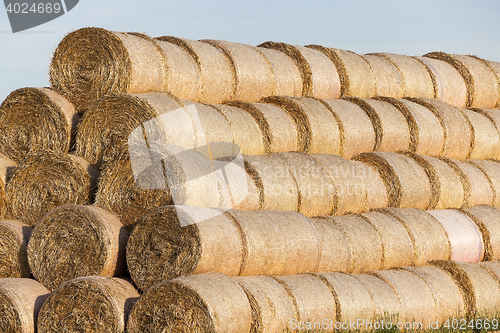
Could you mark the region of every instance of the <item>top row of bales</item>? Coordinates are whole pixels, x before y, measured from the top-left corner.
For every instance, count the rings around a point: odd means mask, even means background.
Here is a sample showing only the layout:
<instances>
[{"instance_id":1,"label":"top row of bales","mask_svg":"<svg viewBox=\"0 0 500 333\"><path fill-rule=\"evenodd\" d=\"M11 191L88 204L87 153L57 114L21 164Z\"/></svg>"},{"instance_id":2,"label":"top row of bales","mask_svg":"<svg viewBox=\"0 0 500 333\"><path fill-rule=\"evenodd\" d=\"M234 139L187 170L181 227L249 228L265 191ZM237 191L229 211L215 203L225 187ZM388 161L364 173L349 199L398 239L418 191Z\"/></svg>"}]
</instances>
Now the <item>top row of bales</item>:
<instances>
[{"instance_id":1,"label":"top row of bales","mask_svg":"<svg viewBox=\"0 0 500 333\"><path fill-rule=\"evenodd\" d=\"M233 100L255 102L272 95L334 99L347 96L366 98L381 96L397 98L436 98L458 107L493 108L500 105L500 63L481 59L475 56L457 55L436 52L414 57L385 53L359 55L350 51L316 45L300 46L266 41L258 47L218 40L191 40L168 36L153 38L137 33L122 33L109 31L99 28L83 28L67 35L58 46L54 54L50 68L50 81L53 88L71 101L80 113L84 112L92 102L104 96L115 93L142 93L152 91L168 91L180 98L202 103L220 103Z\"/></svg>"}]
</instances>

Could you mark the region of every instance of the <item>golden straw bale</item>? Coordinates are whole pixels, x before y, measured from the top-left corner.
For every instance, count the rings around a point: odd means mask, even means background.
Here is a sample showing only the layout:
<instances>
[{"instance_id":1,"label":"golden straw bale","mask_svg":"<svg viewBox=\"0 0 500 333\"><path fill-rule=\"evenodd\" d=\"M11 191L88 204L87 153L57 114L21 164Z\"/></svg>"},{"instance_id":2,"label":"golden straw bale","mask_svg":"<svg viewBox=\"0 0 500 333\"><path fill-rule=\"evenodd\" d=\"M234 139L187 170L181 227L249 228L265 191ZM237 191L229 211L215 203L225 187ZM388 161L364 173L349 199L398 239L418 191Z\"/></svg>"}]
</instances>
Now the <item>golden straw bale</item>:
<instances>
[{"instance_id":1,"label":"golden straw bale","mask_svg":"<svg viewBox=\"0 0 500 333\"><path fill-rule=\"evenodd\" d=\"M492 122L500 137L500 110L498 109L475 108L474 108L470 109L477 112L485 116ZM493 157L496 159L500 159L500 150L498 150L496 155Z\"/></svg>"},{"instance_id":2,"label":"golden straw bale","mask_svg":"<svg viewBox=\"0 0 500 333\"><path fill-rule=\"evenodd\" d=\"M492 200L491 205L495 207L500 207L500 163L498 163L494 160L466 160L465 162L472 164L483 172L487 179L490 185L493 196Z\"/></svg>"},{"instance_id":3,"label":"golden straw bale","mask_svg":"<svg viewBox=\"0 0 500 333\"><path fill-rule=\"evenodd\" d=\"M368 62L374 75L376 91L374 96L382 96L396 98L404 98L404 83L401 71L390 61L382 57L375 55L366 54L361 56Z\"/></svg>"},{"instance_id":4,"label":"golden straw bale","mask_svg":"<svg viewBox=\"0 0 500 333\"><path fill-rule=\"evenodd\" d=\"M354 167L357 171L358 175L363 179L366 189L366 205L365 210L369 211L370 210L374 209L388 206L388 197L386 187L383 180L380 175L377 171L376 168L355 160L351 160L350 162ZM359 196L362 196L363 192L360 184Z\"/></svg>"},{"instance_id":5,"label":"golden straw bale","mask_svg":"<svg viewBox=\"0 0 500 333\"><path fill-rule=\"evenodd\" d=\"M320 272L336 271L343 272L348 272L351 265L351 251L349 239L341 228L327 219L319 218L309 218L314 227L318 232L320 239L320 253L319 262L317 270Z\"/></svg>"},{"instance_id":6,"label":"golden straw bale","mask_svg":"<svg viewBox=\"0 0 500 333\"><path fill-rule=\"evenodd\" d=\"M29 278L31 275L31 271L28 263L27 254L27 245L32 232L32 228L25 224L18 221L10 220L0 220L0 278Z\"/></svg>"},{"instance_id":7,"label":"golden straw bale","mask_svg":"<svg viewBox=\"0 0 500 333\"><path fill-rule=\"evenodd\" d=\"M499 90L498 94L499 98L496 105L497 108L500 107L500 62L492 61L481 59L490 69L495 75L496 77Z\"/></svg>"},{"instance_id":8,"label":"golden straw bale","mask_svg":"<svg viewBox=\"0 0 500 333\"><path fill-rule=\"evenodd\" d=\"M301 72L294 61L284 53L274 49L265 48L261 47L257 47L259 51L263 54L271 65L274 76L274 85L272 91L272 96L293 96L297 97L302 96L302 91L303 85Z\"/></svg>"},{"instance_id":9,"label":"golden straw bale","mask_svg":"<svg viewBox=\"0 0 500 333\"><path fill-rule=\"evenodd\" d=\"M480 230L484 243L484 261L497 260L500 258L500 211L490 206L482 206L476 206L464 209L464 213L468 215L475 223Z\"/></svg>"},{"instance_id":10,"label":"golden straw bale","mask_svg":"<svg viewBox=\"0 0 500 333\"><path fill-rule=\"evenodd\" d=\"M468 158L473 159L488 159L497 157L500 150L500 136L494 125L490 119L480 113L465 109L459 110L465 115L471 124L472 130L471 149Z\"/></svg>"}]
</instances>

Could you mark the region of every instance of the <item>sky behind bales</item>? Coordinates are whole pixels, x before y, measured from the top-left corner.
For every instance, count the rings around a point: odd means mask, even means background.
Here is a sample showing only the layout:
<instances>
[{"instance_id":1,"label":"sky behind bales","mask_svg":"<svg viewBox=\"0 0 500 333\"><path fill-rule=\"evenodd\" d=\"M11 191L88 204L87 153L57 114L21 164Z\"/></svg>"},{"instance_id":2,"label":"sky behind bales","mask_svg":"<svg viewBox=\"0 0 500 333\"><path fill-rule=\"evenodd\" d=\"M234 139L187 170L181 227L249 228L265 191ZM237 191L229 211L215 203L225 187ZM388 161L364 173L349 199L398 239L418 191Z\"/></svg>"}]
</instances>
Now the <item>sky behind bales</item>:
<instances>
[{"instance_id":1,"label":"sky behind bales","mask_svg":"<svg viewBox=\"0 0 500 333\"><path fill-rule=\"evenodd\" d=\"M48 70L52 53L62 38L71 31L88 26L94 26L117 31L142 32L154 37L166 35L194 39L219 39L255 45L269 40L301 45L316 44L350 50L360 54L375 52L386 52L410 55L420 55L434 51L462 54L473 54L486 59L500 62L500 0L349 0L345 1L325 0L296 1L272 0L226 0L218 1L196 0L144 0L140 1L114 0L80 0L79 4L71 11L52 21L24 32L13 34L5 10L0 8L0 101L4 100L11 91L23 87L48 86Z\"/></svg>"}]
</instances>

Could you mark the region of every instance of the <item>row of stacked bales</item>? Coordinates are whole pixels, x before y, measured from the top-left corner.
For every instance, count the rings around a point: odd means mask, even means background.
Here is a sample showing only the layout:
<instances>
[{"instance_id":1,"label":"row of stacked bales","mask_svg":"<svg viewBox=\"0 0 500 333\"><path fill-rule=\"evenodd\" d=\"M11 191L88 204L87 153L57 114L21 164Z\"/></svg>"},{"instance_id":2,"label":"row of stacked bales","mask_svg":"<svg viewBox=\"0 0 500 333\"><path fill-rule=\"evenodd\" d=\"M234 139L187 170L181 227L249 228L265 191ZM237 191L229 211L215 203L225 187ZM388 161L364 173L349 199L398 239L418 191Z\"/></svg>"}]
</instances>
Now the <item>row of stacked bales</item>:
<instances>
[{"instance_id":1,"label":"row of stacked bales","mask_svg":"<svg viewBox=\"0 0 500 333\"><path fill-rule=\"evenodd\" d=\"M13 92L0 107L2 194L0 227L3 279L0 279L2 331L45 332L85 330L123 332L127 322L129 331L270 331L290 328L292 321L377 319L390 313L389 320L425 321L481 316L498 317L498 263L484 262L488 269L464 263L500 259L500 241L498 237L500 165L498 159L500 113L494 108L499 97L498 64L473 57L432 53L419 58L387 54L358 55L352 52L313 45L305 47L269 42L256 47L215 40L194 41L172 37L150 38L138 33L124 34L86 27L68 35L57 48L51 67L52 89L28 88ZM239 183L231 184L219 177L234 176L226 158L243 153ZM190 152L185 162L178 156L155 165L161 158L173 156L165 144ZM78 81L84 67L94 73L93 80ZM139 292L145 293L127 318ZM167 206L175 203L189 204L202 207Z\"/></svg>"}]
</instances>

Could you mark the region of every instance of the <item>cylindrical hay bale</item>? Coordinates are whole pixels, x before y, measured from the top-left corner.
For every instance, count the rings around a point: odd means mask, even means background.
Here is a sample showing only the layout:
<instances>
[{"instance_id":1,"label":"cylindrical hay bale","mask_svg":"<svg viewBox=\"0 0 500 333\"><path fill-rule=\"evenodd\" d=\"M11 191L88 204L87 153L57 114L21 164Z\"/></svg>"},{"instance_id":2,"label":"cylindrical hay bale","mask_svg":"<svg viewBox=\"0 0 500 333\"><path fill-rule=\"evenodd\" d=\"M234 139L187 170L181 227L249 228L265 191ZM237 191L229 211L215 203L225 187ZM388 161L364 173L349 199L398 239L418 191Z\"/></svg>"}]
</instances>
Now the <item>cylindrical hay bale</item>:
<instances>
[{"instance_id":1,"label":"cylindrical hay bale","mask_svg":"<svg viewBox=\"0 0 500 333\"><path fill-rule=\"evenodd\" d=\"M26 224L13 220L0 220L0 278L27 278L31 276L31 271L29 266L26 252L29 238L33 229Z\"/></svg>"},{"instance_id":2,"label":"cylindrical hay bale","mask_svg":"<svg viewBox=\"0 0 500 333\"><path fill-rule=\"evenodd\" d=\"M408 325L411 324L410 329L418 330L422 330L429 327L429 322L435 322L438 318L438 311L432 290L422 278L408 271L402 270L388 270L384 271L379 271L371 273L391 286L397 294L401 302L404 315L404 320L400 317L400 321Z\"/></svg>"},{"instance_id":3,"label":"cylindrical hay bale","mask_svg":"<svg viewBox=\"0 0 500 333\"><path fill-rule=\"evenodd\" d=\"M441 156L458 159L464 159L468 157L471 151L472 131L472 126L468 120L460 110L450 105L438 100L432 99L413 99L410 100L427 108L431 111L438 117L443 129L444 135L444 147Z\"/></svg>"},{"instance_id":4,"label":"cylindrical hay bale","mask_svg":"<svg viewBox=\"0 0 500 333\"><path fill-rule=\"evenodd\" d=\"M452 261L436 261L431 264L449 272L452 276L458 286L459 286L464 297L467 318L470 319L482 317L483 318L496 318L500 309L500 305L498 301L500 298L500 286L494 277L489 273L488 269L478 264L454 262Z\"/></svg>"},{"instance_id":5,"label":"cylindrical hay bale","mask_svg":"<svg viewBox=\"0 0 500 333\"><path fill-rule=\"evenodd\" d=\"M479 229L482 235L484 243L484 260L490 261L491 260L500 260L500 211L490 206L475 206L464 210L464 211L475 223Z\"/></svg>"},{"instance_id":6,"label":"cylindrical hay bale","mask_svg":"<svg viewBox=\"0 0 500 333\"><path fill-rule=\"evenodd\" d=\"M322 165L329 178L334 190L333 206L332 215L341 215L347 213L359 213L367 210L367 189L364 178L360 174L358 170L352 162L339 156L327 154L315 154L310 156Z\"/></svg>"},{"instance_id":7,"label":"cylindrical hay bale","mask_svg":"<svg viewBox=\"0 0 500 333\"><path fill-rule=\"evenodd\" d=\"M403 319L403 309L399 297L391 286L378 277L367 274L361 274L357 275L351 275L363 284L365 288L369 291L373 303L374 313L373 320L379 323L383 320L385 322L392 322L394 326Z\"/></svg>"},{"instance_id":8,"label":"cylindrical hay bale","mask_svg":"<svg viewBox=\"0 0 500 333\"><path fill-rule=\"evenodd\" d=\"M414 159L419 165L423 167L431 182L431 189L432 195L429 209L461 208L464 204L465 200L465 192L459 175L445 162L440 159L433 157L408 153L406 154Z\"/></svg>"},{"instance_id":9,"label":"cylindrical hay bale","mask_svg":"<svg viewBox=\"0 0 500 333\"><path fill-rule=\"evenodd\" d=\"M46 289L43 285L32 279L22 278L6 278L0 280L0 331L7 332L31 333L36 332L38 314L44 302L49 295L50 291Z\"/></svg>"},{"instance_id":10,"label":"cylindrical hay bale","mask_svg":"<svg viewBox=\"0 0 500 333\"><path fill-rule=\"evenodd\" d=\"M389 215L378 212L370 212L359 215L364 219L376 230L380 238L382 247L382 264L381 269L387 269L398 266L411 265L413 264L413 257L414 253L411 239L405 227L396 219Z\"/></svg>"},{"instance_id":11,"label":"cylindrical hay bale","mask_svg":"<svg viewBox=\"0 0 500 333\"><path fill-rule=\"evenodd\" d=\"M450 260L464 262L478 262L482 260L484 255L484 243L479 229L471 218L470 218L465 214L455 210L448 210L429 210L428 212L439 221L446 231L451 247L451 255Z\"/></svg>"},{"instance_id":12,"label":"cylindrical hay bale","mask_svg":"<svg viewBox=\"0 0 500 333\"><path fill-rule=\"evenodd\" d=\"M8 218L18 220L31 226L35 226L45 213L58 206L66 204L90 204L93 197L93 184L97 180L92 178L95 174L87 163L86 169L68 154L52 152L40 152L29 156L12 172L12 176L6 187L6 195L9 202Z\"/></svg>"},{"instance_id":13,"label":"cylindrical hay bale","mask_svg":"<svg viewBox=\"0 0 500 333\"><path fill-rule=\"evenodd\" d=\"M435 98L443 101L456 107L462 108L466 106L467 98L467 90L465 82L463 78L457 70L447 62L426 57L413 57L420 61L425 65L432 77L436 94Z\"/></svg>"},{"instance_id":14,"label":"cylindrical hay bale","mask_svg":"<svg viewBox=\"0 0 500 333\"><path fill-rule=\"evenodd\" d=\"M318 269L319 272L334 272L332 271L348 272L351 265L351 250L349 241L342 229L335 224L325 219L319 218L312 218L310 220L318 231L320 239L320 253Z\"/></svg>"},{"instance_id":15,"label":"cylindrical hay bale","mask_svg":"<svg viewBox=\"0 0 500 333\"><path fill-rule=\"evenodd\" d=\"M199 41L185 39L169 36L163 36L155 39L165 42L168 42L177 45L185 50L195 60L199 67L200 73L201 89L199 93L198 101L208 103L221 103L233 99L236 88L236 82L234 69L229 58L217 48L209 44Z\"/></svg>"},{"instance_id":16,"label":"cylindrical hay bale","mask_svg":"<svg viewBox=\"0 0 500 333\"><path fill-rule=\"evenodd\" d=\"M28 246L28 259L31 270L35 278L52 291L62 283L77 277L94 275L105 276L119 276L126 270L125 257L125 250L128 234L119 220L112 214L102 209L93 206L65 205L53 209L42 218L32 234Z\"/></svg>"},{"instance_id":17,"label":"cylindrical hay bale","mask_svg":"<svg viewBox=\"0 0 500 333\"><path fill-rule=\"evenodd\" d=\"M355 276L338 272L334 272L330 273L321 273L315 274L318 276L330 287L334 294L336 303L336 322L343 323L341 324L348 323L344 327L349 325L349 323L357 323L358 320L362 320L366 321L373 320L375 311L373 302L369 291Z\"/></svg>"},{"instance_id":18,"label":"cylindrical hay bale","mask_svg":"<svg viewBox=\"0 0 500 333\"><path fill-rule=\"evenodd\" d=\"M226 213L233 218L238 226L242 236L245 248L244 257L239 275L249 275L268 274L277 275L296 274L304 272L317 272L320 253L320 245L321 237L313 222L300 214L295 212L266 211L250 212L231 210Z\"/></svg>"},{"instance_id":19,"label":"cylindrical hay bale","mask_svg":"<svg viewBox=\"0 0 500 333\"><path fill-rule=\"evenodd\" d=\"M326 105L328 106L336 118L340 126L341 144L341 150L339 155L349 159L358 154L364 152L370 152L374 150L375 146L375 132L371 121L367 114L363 110L363 109L354 103L344 100L325 100Z\"/></svg>"},{"instance_id":20,"label":"cylindrical hay bale","mask_svg":"<svg viewBox=\"0 0 500 333\"><path fill-rule=\"evenodd\" d=\"M397 98L404 98L404 82L402 76L402 74L397 67L392 64L389 60L375 55L366 54L362 56L369 64L373 73L375 81L375 96L381 96Z\"/></svg>"},{"instance_id":21,"label":"cylindrical hay bale","mask_svg":"<svg viewBox=\"0 0 500 333\"><path fill-rule=\"evenodd\" d=\"M37 327L39 333L44 333L66 331L85 331L90 329L94 332L107 332L120 333L125 331L128 315L139 295L135 288L124 279L94 276L89 276L73 279L64 283L49 296L43 305L39 313Z\"/></svg>"},{"instance_id":22,"label":"cylindrical hay bale","mask_svg":"<svg viewBox=\"0 0 500 333\"><path fill-rule=\"evenodd\" d=\"M406 229L412 241L414 252L414 265L421 266L430 260L449 260L451 253L451 249L447 234L442 225L431 215L423 210L411 209L383 208L378 210L399 220Z\"/></svg>"},{"instance_id":23,"label":"cylindrical hay bale","mask_svg":"<svg viewBox=\"0 0 500 333\"><path fill-rule=\"evenodd\" d=\"M281 153L274 155L285 163L296 182L297 186L299 199L298 208L298 212L308 217L324 215L330 215L334 208L334 193L335 189L329 177L322 164L305 154L293 152Z\"/></svg>"},{"instance_id":24,"label":"cylindrical hay bale","mask_svg":"<svg viewBox=\"0 0 500 333\"><path fill-rule=\"evenodd\" d=\"M497 108L500 107L500 62L492 61L481 59L482 60L483 60L490 69L495 75L497 80L497 84L499 89L498 94L499 98L496 105Z\"/></svg>"},{"instance_id":25,"label":"cylindrical hay bale","mask_svg":"<svg viewBox=\"0 0 500 333\"><path fill-rule=\"evenodd\" d=\"M492 122L500 136L500 110L498 109L494 109L476 108L471 109L476 112L480 113L485 116ZM499 151L498 149L497 154L494 158L496 159L500 159L500 149Z\"/></svg>"},{"instance_id":26,"label":"cylindrical hay bale","mask_svg":"<svg viewBox=\"0 0 500 333\"><path fill-rule=\"evenodd\" d=\"M404 97L425 98L435 98L434 86L430 75L426 67L419 61L409 56L386 53L373 54L390 61L401 73L404 89Z\"/></svg>"},{"instance_id":27,"label":"cylindrical hay bale","mask_svg":"<svg viewBox=\"0 0 500 333\"><path fill-rule=\"evenodd\" d=\"M215 271L235 276L239 274L246 250L243 237L237 224L229 217L216 210L191 206L165 206L149 212L134 229L127 244L127 264L132 278L138 287L144 291L156 283L183 275L196 274Z\"/></svg>"},{"instance_id":28,"label":"cylindrical hay bale","mask_svg":"<svg viewBox=\"0 0 500 333\"><path fill-rule=\"evenodd\" d=\"M217 273L204 274L177 278L176 279L162 282L149 289L135 304L129 316L127 327L128 332L132 333L153 332L244 332L250 332L252 323L252 311L250 303L244 290L235 280L223 274Z\"/></svg>"},{"instance_id":29,"label":"cylindrical hay bale","mask_svg":"<svg viewBox=\"0 0 500 333\"><path fill-rule=\"evenodd\" d=\"M274 76L272 94L274 96L295 96L297 97L302 96L302 90L303 86L301 72L294 61L284 53L274 49L258 47L258 49L266 58L271 65Z\"/></svg>"},{"instance_id":30,"label":"cylindrical hay bale","mask_svg":"<svg viewBox=\"0 0 500 333\"><path fill-rule=\"evenodd\" d=\"M500 149L500 136L493 123L485 116L479 113L465 109L460 109L468 119L472 126L472 131L471 150L468 158L473 159L483 159L496 158Z\"/></svg>"},{"instance_id":31,"label":"cylindrical hay bale","mask_svg":"<svg viewBox=\"0 0 500 333\"><path fill-rule=\"evenodd\" d=\"M17 167L16 163L4 155L0 153L0 219L6 217L9 206L8 201L6 194L6 187L5 185L10 178L13 170Z\"/></svg>"},{"instance_id":32,"label":"cylindrical hay bale","mask_svg":"<svg viewBox=\"0 0 500 333\"><path fill-rule=\"evenodd\" d=\"M52 58L50 69L50 81L53 88L64 96L75 105L76 109L82 112L94 101L106 95L123 92L137 93L164 89L163 55L152 40L138 35L114 32L109 31L99 28L83 28L68 34L59 44Z\"/></svg>"},{"instance_id":33,"label":"cylindrical hay bale","mask_svg":"<svg viewBox=\"0 0 500 333\"><path fill-rule=\"evenodd\" d=\"M236 86L233 98L236 100L250 101L248 102L257 101L273 94L274 79L274 75L272 67L270 63L262 53L256 47L248 45L218 40L201 40L211 45L222 51L229 59L234 70Z\"/></svg>"},{"instance_id":34,"label":"cylindrical hay bale","mask_svg":"<svg viewBox=\"0 0 500 333\"><path fill-rule=\"evenodd\" d=\"M410 147L410 133L408 124L403 114L395 107L391 104L381 100L377 100L353 98L348 98L348 100L357 104L365 111L372 121L376 136L376 142L374 150L385 151L391 151L396 152L402 150L408 150Z\"/></svg>"},{"instance_id":35,"label":"cylindrical hay bale","mask_svg":"<svg viewBox=\"0 0 500 333\"><path fill-rule=\"evenodd\" d=\"M229 123L234 144L239 147L243 155L263 155L267 153L266 148L266 143L264 137L263 129L259 126L259 122L250 114L241 108L233 106L221 104L211 104L210 106L214 107L222 113Z\"/></svg>"},{"instance_id":36,"label":"cylindrical hay bale","mask_svg":"<svg viewBox=\"0 0 500 333\"><path fill-rule=\"evenodd\" d=\"M471 163L482 171L487 178L491 187L493 195L493 199L491 205L495 207L500 207L500 164L495 161L473 160L468 160L465 162Z\"/></svg>"},{"instance_id":37,"label":"cylindrical hay bale","mask_svg":"<svg viewBox=\"0 0 500 333\"><path fill-rule=\"evenodd\" d=\"M415 267L403 267L404 269L409 271L422 278L429 286L434 296L438 312L438 321L443 325L448 319L455 318L460 319L465 317L466 313L465 305L462 293L459 287L458 287L449 273L434 266L426 265L427 266Z\"/></svg>"},{"instance_id":38,"label":"cylindrical hay bale","mask_svg":"<svg viewBox=\"0 0 500 333\"><path fill-rule=\"evenodd\" d=\"M299 206L299 192L296 179L294 178L286 164L281 160L272 156L245 156L245 166L247 173L254 177L256 183L260 193L260 200L259 209L274 210L297 211Z\"/></svg>"},{"instance_id":39,"label":"cylindrical hay bale","mask_svg":"<svg viewBox=\"0 0 500 333\"><path fill-rule=\"evenodd\" d=\"M71 142L79 117L74 107L68 100L51 89L43 88L21 88L11 93L2 104L0 108L0 148L4 154L16 162L19 163L30 150L52 150L64 152L69 152Z\"/></svg>"},{"instance_id":40,"label":"cylindrical hay bale","mask_svg":"<svg viewBox=\"0 0 500 333\"><path fill-rule=\"evenodd\" d=\"M360 273L365 271L376 270L381 268L383 261L383 252L381 239L375 228L363 218L355 215L345 215L338 217L324 217L324 219L337 225L344 233L349 242L349 246L351 250L351 265L348 273Z\"/></svg>"},{"instance_id":41,"label":"cylindrical hay bale","mask_svg":"<svg viewBox=\"0 0 500 333\"><path fill-rule=\"evenodd\" d=\"M266 333L272 333L285 331L293 320L299 321L298 315L295 304L285 288L275 279L269 276L262 275L258 276L238 277L233 279L245 290L252 309L252 326L250 332L255 333L259 332Z\"/></svg>"},{"instance_id":42,"label":"cylindrical hay bale","mask_svg":"<svg viewBox=\"0 0 500 333\"><path fill-rule=\"evenodd\" d=\"M487 261L479 263L479 265L486 268L490 274L492 274L496 279L500 280L500 262L498 261Z\"/></svg>"},{"instance_id":43,"label":"cylindrical hay bale","mask_svg":"<svg viewBox=\"0 0 500 333\"><path fill-rule=\"evenodd\" d=\"M310 274L299 274L280 277L274 277L287 291L290 297L295 305L298 317L298 321L304 323L305 328L317 330L322 329L325 319L334 321L336 314L336 301L329 285L323 281L320 277Z\"/></svg>"},{"instance_id":44,"label":"cylindrical hay bale","mask_svg":"<svg viewBox=\"0 0 500 333\"><path fill-rule=\"evenodd\" d=\"M480 169L473 164L442 157L441 159L451 166L460 177L461 179L465 194L464 207L471 207L477 205L492 205L494 194L491 185L486 176Z\"/></svg>"},{"instance_id":45,"label":"cylindrical hay bale","mask_svg":"<svg viewBox=\"0 0 500 333\"><path fill-rule=\"evenodd\" d=\"M387 191L383 180L380 175L375 168L361 162L353 160L349 162L354 166L357 171L358 175L363 179L366 189L366 206L365 210L369 211L370 210L374 209L388 206L388 200ZM360 191L360 198L362 194Z\"/></svg>"},{"instance_id":46,"label":"cylindrical hay bale","mask_svg":"<svg viewBox=\"0 0 500 333\"><path fill-rule=\"evenodd\" d=\"M430 181L423 168L417 164L414 160L404 155L390 152L379 152L377 153L364 153L356 156L355 159L376 168L384 181L387 190L389 205L390 207L413 208L418 208L425 209L429 206L431 197L431 188Z\"/></svg>"},{"instance_id":47,"label":"cylindrical hay bale","mask_svg":"<svg viewBox=\"0 0 500 333\"><path fill-rule=\"evenodd\" d=\"M278 50L290 57L294 61L301 73L303 85L302 90L302 96L327 99L340 98L341 87L339 75L335 65L331 62L329 58L319 51L300 46L294 46L283 43L267 42L259 45L259 47Z\"/></svg>"},{"instance_id":48,"label":"cylindrical hay bale","mask_svg":"<svg viewBox=\"0 0 500 333\"><path fill-rule=\"evenodd\" d=\"M154 41L163 54L162 61L164 62L165 74L165 87L164 91L168 91L179 98L196 101L199 101L202 84L200 74L200 69L195 59L183 48L175 44L155 39Z\"/></svg>"},{"instance_id":49,"label":"cylindrical hay bale","mask_svg":"<svg viewBox=\"0 0 500 333\"><path fill-rule=\"evenodd\" d=\"M318 50L324 53L335 65L339 74L341 85L341 96L352 96L362 98L370 98L375 96L376 83L375 82L375 77L368 62L361 56L351 51L326 47L317 45L308 45L307 47Z\"/></svg>"},{"instance_id":50,"label":"cylindrical hay bale","mask_svg":"<svg viewBox=\"0 0 500 333\"><path fill-rule=\"evenodd\" d=\"M442 52L433 52L423 55L426 57L444 61L455 67L462 76L465 82L467 89L467 107L475 107L494 108L497 102L499 93L497 80L492 70L478 58L473 56L450 54Z\"/></svg>"}]
</instances>

